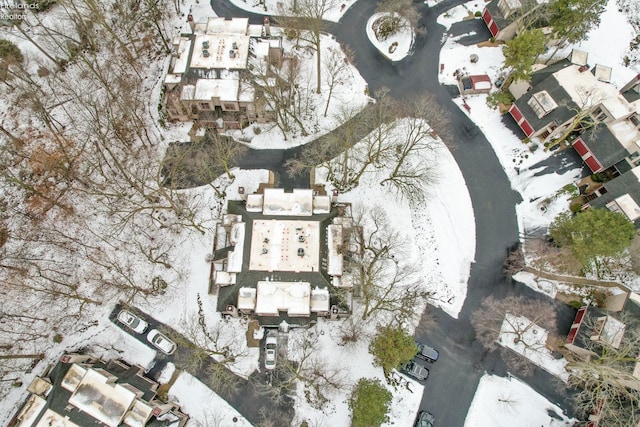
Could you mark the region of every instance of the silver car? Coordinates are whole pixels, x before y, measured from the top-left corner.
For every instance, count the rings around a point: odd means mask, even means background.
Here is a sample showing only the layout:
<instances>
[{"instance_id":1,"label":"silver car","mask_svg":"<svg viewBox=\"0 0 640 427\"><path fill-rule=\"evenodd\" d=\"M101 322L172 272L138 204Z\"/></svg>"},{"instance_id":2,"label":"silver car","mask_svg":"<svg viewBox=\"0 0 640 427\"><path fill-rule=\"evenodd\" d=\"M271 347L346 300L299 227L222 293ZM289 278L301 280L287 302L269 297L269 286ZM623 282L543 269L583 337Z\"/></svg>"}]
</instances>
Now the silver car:
<instances>
[{"instance_id":1,"label":"silver car","mask_svg":"<svg viewBox=\"0 0 640 427\"><path fill-rule=\"evenodd\" d=\"M156 329L152 329L147 336L147 340L159 350L164 353L169 355L173 354L176 350L176 344L167 337L161 333Z\"/></svg>"},{"instance_id":2,"label":"silver car","mask_svg":"<svg viewBox=\"0 0 640 427\"><path fill-rule=\"evenodd\" d=\"M126 310L121 310L117 316L118 321L120 322L135 332L141 334L145 332L148 327L148 323L139 317L134 315Z\"/></svg>"},{"instance_id":3,"label":"silver car","mask_svg":"<svg viewBox=\"0 0 640 427\"><path fill-rule=\"evenodd\" d=\"M275 369L276 364L277 350L277 337L270 335L266 337L265 346L265 369L271 370Z\"/></svg>"}]
</instances>

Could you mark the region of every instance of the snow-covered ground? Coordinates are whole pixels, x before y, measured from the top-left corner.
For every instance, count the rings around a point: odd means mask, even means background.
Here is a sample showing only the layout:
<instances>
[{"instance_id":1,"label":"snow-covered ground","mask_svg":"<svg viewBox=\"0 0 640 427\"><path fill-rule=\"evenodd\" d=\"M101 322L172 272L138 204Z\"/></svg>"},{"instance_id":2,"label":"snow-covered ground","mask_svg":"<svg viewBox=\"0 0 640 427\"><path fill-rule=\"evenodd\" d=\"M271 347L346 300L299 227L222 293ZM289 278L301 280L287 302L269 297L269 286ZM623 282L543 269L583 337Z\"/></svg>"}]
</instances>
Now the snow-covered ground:
<instances>
[{"instance_id":1,"label":"snow-covered ground","mask_svg":"<svg viewBox=\"0 0 640 427\"><path fill-rule=\"evenodd\" d=\"M284 16L291 15L291 11L293 2L292 0L229 0L237 7L255 13L267 15L267 16L276 15ZM338 22L342 16L357 0L323 0L324 9L327 12L323 14L323 19L329 21ZM309 0L298 0L299 5L315 3L309 3Z\"/></svg>"},{"instance_id":2,"label":"snow-covered ground","mask_svg":"<svg viewBox=\"0 0 640 427\"><path fill-rule=\"evenodd\" d=\"M396 33L383 40L379 40L374 30L374 26L383 18L390 15L389 13L376 13L369 18L366 27L366 32L369 39L376 49L383 55L392 61L399 61L409 55L413 46L415 36L413 29L409 27L407 23Z\"/></svg>"},{"instance_id":3,"label":"snow-covered ground","mask_svg":"<svg viewBox=\"0 0 640 427\"><path fill-rule=\"evenodd\" d=\"M538 366L567 383L569 375L565 368L567 361L563 358L555 359L547 346L548 331L541 327L533 323L525 317L507 313L504 321L501 327L498 343L525 357ZM516 343L514 339L516 335L520 335L521 331L522 334Z\"/></svg>"},{"instance_id":4,"label":"snow-covered ground","mask_svg":"<svg viewBox=\"0 0 640 427\"><path fill-rule=\"evenodd\" d=\"M485 374L481 379L475 396L466 418L464 427L553 427L570 426L574 424L575 420L567 418L559 407L535 392L531 387L514 377L504 378Z\"/></svg>"},{"instance_id":5,"label":"snow-covered ground","mask_svg":"<svg viewBox=\"0 0 640 427\"><path fill-rule=\"evenodd\" d=\"M205 385L191 375L185 372L181 372L169 392L169 398L174 402L179 404L183 412L189 414L190 418L187 424L188 427L208 426L225 427L229 426L248 427L252 425L249 422L223 399L213 392Z\"/></svg>"}]
</instances>

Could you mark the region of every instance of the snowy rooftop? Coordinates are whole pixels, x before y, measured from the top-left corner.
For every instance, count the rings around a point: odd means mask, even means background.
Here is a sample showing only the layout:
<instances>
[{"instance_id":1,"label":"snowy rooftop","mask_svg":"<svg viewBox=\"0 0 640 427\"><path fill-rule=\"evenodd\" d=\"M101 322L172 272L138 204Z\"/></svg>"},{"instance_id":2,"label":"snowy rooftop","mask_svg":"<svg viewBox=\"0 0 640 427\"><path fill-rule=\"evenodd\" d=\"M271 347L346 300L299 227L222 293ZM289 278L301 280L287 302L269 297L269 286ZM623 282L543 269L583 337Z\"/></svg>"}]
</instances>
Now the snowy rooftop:
<instances>
[{"instance_id":1,"label":"snowy rooftop","mask_svg":"<svg viewBox=\"0 0 640 427\"><path fill-rule=\"evenodd\" d=\"M255 310L256 302L256 289L247 287L241 287L238 292L238 297L237 308L240 310Z\"/></svg>"},{"instance_id":2,"label":"snowy rooftop","mask_svg":"<svg viewBox=\"0 0 640 427\"><path fill-rule=\"evenodd\" d=\"M620 119L630 114L633 110L632 106L620 95L618 89L611 84L599 81L592 73L585 70L582 73L577 65L572 65L555 72L554 76L576 104L581 107L590 107L602 103L614 119Z\"/></svg>"},{"instance_id":3,"label":"snowy rooftop","mask_svg":"<svg viewBox=\"0 0 640 427\"><path fill-rule=\"evenodd\" d=\"M255 310L256 314L264 316L277 316L280 311L286 311L289 316L308 316L311 312L310 302L311 292L311 287L309 282L273 282L259 281L257 285L256 307Z\"/></svg>"},{"instance_id":4,"label":"snowy rooftop","mask_svg":"<svg viewBox=\"0 0 640 427\"><path fill-rule=\"evenodd\" d=\"M606 342L615 348L619 348L622 339L626 328L624 323L610 316L606 316L606 318L597 320L596 325L598 325L598 322L603 322L600 338L602 341Z\"/></svg>"},{"instance_id":5,"label":"snowy rooftop","mask_svg":"<svg viewBox=\"0 0 640 427\"><path fill-rule=\"evenodd\" d=\"M46 405L46 400L35 394L31 394L18 416L20 420L16 425L16 427L31 427L40 413Z\"/></svg>"},{"instance_id":6,"label":"snowy rooftop","mask_svg":"<svg viewBox=\"0 0 640 427\"><path fill-rule=\"evenodd\" d=\"M242 271L242 266L244 247L245 223L234 223L232 227L230 238L231 243L234 245L234 250L229 252L228 259L227 272L238 273Z\"/></svg>"},{"instance_id":7,"label":"snowy rooftop","mask_svg":"<svg viewBox=\"0 0 640 427\"><path fill-rule=\"evenodd\" d=\"M191 41L185 37L181 37L176 52L178 56L174 65L172 72L174 74L183 74L186 70L188 63L189 54L191 49Z\"/></svg>"},{"instance_id":8,"label":"snowy rooftop","mask_svg":"<svg viewBox=\"0 0 640 427\"><path fill-rule=\"evenodd\" d=\"M253 225L249 269L260 271L279 271L308 272L319 271L319 221L302 221L296 220L292 221L272 220L254 220Z\"/></svg>"},{"instance_id":9,"label":"snowy rooftop","mask_svg":"<svg viewBox=\"0 0 640 427\"><path fill-rule=\"evenodd\" d=\"M640 131L628 120L623 120L623 121L607 124L607 126L611 132L616 138L625 148L630 154L640 149Z\"/></svg>"},{"instance_id":10,"label":"snowy rooftop","mask_svg":"<svg viewBox=\"0 0 640 427\"><path fill-rule=\"evenodd\" d=\"M268 215L280 215L303 216L312 215L313 197L313 193L311 189L294 189L292 193L285 193L283 188L268 188L264 190L263 205L263 214Z\"/></svg>"},{"instance_id":11,"label":"snowy rooftop","mask_svg":"<svg viewBox=\"0 0 640 427\"><path fill-rule=\"evenodd\" d=\"M211 100L216 98L222 101L238 101L239 83L239 79L198 79L195 86L195 91L193 99L197 101L207 100Z\"/></svg>"},{"instance_id":12,"label":"snowy rooftop","mask_svg":"<svg viewBox=\"0 0 640 427\"><path fill-rule=\"evenodd\" d=\"M67 418L49 409L48 408L43 416L35 427L52 427L50 426L59 427L82 427L72 422ZM31 424L28 425L31 426Z\"/></svg>"},{"instance_id":13,"label":"snowy rooftop","mask_svg":"<svg viewBox=\"0 0 640 427\"><path fill-rule=\"evenodd\" d=\"M634 221L640 217L640 208L634 200L629 194L625 194L615 199L614 201L619 209L627 216L630 221Z\"/></svg>"},{"instance_id":14,"label":"snowy rooftop","mask_svg":"<svg viewBox=\"0 0 640 427\"><path fill-rule=\"evenodd\" d=\"M136 398L136 394L130 390L118 384L108 384L108 377L103 375L94 369L89 369L73 394L69 399L69 403L75 406L82 411L102 422L110 427L115 427L119 426L127 411Z\"/></svg>"},{"instance_id":15,"label":"snowy rooftop","mask_svg":"<svg viewBox=\"0 0 640 427\"><path fill-rule=\"evenodd\" d=\"M342 235L342 226L338 225L329 225L327 230L328 236L328 262L327 271L330 276L338 276L342 275L343 266L342 247L343 240Z\"/></svg>"},{"instance_id":16,"label":"snowy rooftop","mask_svg":"<svg viewBox=\"0 0 640 427\"><path fill-rule=\"evenodd\" d=\"M125 424L131 427L144 427L151 416L153 411L153 407L146 403L140 400L136 400L133 406L126 416L124 420Z\"/></svg>"},{"instance_id":17,"label":"snowy rooftop","mask_svg":"<svg viewBox=\"0 0 640 427\"><path fill-rule=\"evenodd\" d=\"M205 29L202 24L196 25L196 32L190 66L194 68L207 69L246 69L249 49L248 22L248 18L236 18L228 19L217 17L209 17Z\"/></svg>"},{"instance_id":18,"label":"snowy rooftop","mask_svg":"<svg viewBox=\"0 0 640 427\"><path fill-rule=\"evenodd\" d=\"M227 19L223 17L209 17L207 22L206 33L207 35L222 34L235 34L244 35L247 33L247 29L249 25L248 18L237 18Z\"/></svg>"},{"instance_id":19,"label":"snowy rooftop","mask_svg":"<svg viewBox=\"0 0 640 427\"><path fill-rule=\"evenodd\" d=\"M310 308L311 312L328 312L330 299L329 290L326 288L319 288L315 287L311 292L311 306Z\"/></svg>"}]
</instances>

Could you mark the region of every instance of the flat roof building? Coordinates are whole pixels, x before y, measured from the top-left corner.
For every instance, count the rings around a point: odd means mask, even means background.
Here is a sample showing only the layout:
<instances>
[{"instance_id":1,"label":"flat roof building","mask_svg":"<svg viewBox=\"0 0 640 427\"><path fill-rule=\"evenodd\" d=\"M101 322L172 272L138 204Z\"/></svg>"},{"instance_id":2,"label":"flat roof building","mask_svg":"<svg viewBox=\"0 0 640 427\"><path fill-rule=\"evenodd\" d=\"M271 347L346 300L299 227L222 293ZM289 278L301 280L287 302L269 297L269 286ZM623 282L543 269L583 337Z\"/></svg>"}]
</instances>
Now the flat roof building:
<instances>
[{"instance_id":1,"label":"flat roof building","mask_svg":"<svg viewBox=\"0 0 640 427\"><path fill-rule=\"evenodd\" d=\"M329 196L307 189L296 189L290 192L274 188L265 188L258 193L248 195L242 200L229 202L227 212L218 226L211 279L211 291L218 294L218 311L235 316L245 315L257 317L263 325L276 326L282 321L304 323L317 316L346 315L351 308L337 297L337 290L349 293L352 280L343 280L343 259L349 246L348 241L351 237L352 225L348 205L339 204Z\"/></svg>"}]
</instances>

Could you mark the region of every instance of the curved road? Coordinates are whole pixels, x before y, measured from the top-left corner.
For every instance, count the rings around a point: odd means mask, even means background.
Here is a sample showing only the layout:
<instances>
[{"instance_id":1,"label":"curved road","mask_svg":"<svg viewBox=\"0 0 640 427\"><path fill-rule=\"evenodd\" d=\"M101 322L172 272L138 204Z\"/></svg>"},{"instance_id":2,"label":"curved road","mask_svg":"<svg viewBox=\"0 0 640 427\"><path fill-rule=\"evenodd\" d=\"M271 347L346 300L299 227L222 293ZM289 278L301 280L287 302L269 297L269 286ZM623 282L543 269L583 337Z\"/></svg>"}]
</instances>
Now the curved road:
<instances>
[{"instance_id":1,"label":"curved road","mask_svg":"<svg viewBox=\"0 0 640 427\"><path fill-rule=\"evenodd\" d=\"M430 309L430 314L436 318L435 324L424 319L418 330L418 338L441 350L441 359L431 367L431 375L426 384L421 406L434 414L438 425L448 427L462 427L480 377L486 371L506 376L506 367L498 354L486 353L476 341L468 316L479 308L483 298L489 295L500 297L516 294L528 298L540 298L538 294L519 284L506 280L502 273L502 264L508 249L518 242L518 229L515 206L522 198L512 190L509 181L492 148L478 127L452 102L450 90L438 83L439 55L445 29L436 22L437 16L466 0L444 0L431 9L422 3L416 5L424 10L421 22L428 30L428 34L416 41L413 55L397 63L388 62L369 42L365 30L366 21L373 13L377 2L361 0L352 5L338 24L330 24L329 29L341 43L352 48L356 53L355 64L373 93L382 87L390 88L391 94L398 98L427 92L433 94L442 108L450 114L452 141L447 141L455 148L452 152L465 179L473 205L476 224L476 257L471 269L466 300L458 319L453 319L438 309ZM564 408L569 407L562 385L544 371L536 370L534 376L526 381L537 390ZM241 167L267 167L282 171L282 162L294 154L297 150L273 150L269 153L262 150L259 156L250 156L241 162ZM211 4L218 16L249 16L251 23L262 23L262 16L248 13L235 7L225 0L212 0ZM451 30L467 34L471 29L478 34L471 39L486 40L491 36L479 19L456 24ZM560 333L566 333L576 311L559 303L558 308Z\"/></svg>"}]
</instances>

